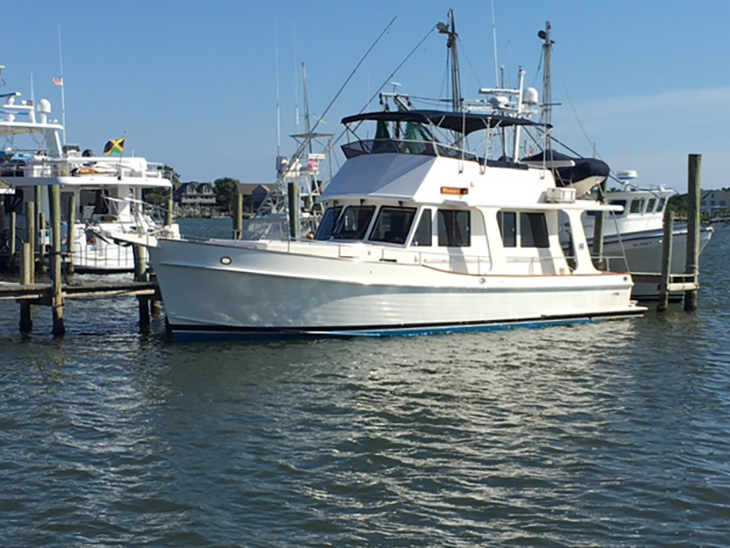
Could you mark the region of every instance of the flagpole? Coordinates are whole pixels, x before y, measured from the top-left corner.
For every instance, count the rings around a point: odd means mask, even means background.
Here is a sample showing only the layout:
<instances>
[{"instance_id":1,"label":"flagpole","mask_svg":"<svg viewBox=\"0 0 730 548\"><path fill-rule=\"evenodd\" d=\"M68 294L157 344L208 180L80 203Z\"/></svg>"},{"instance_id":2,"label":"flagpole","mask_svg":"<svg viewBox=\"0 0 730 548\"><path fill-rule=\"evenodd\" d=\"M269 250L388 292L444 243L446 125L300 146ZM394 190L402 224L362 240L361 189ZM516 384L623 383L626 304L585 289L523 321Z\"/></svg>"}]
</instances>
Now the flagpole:
<instances>
[{"instance_id":1,"label":"flagpole","mask_svg":"<svg viewBox=\"0 0 730 548\"><path fill-rule=\"evenodd\" d=\"M59 60L61 88L61 102L62 114L63 136L63 142L64 148L66 145L66 128L65 105L65 86L63 66L62 52L61 27L59 23L58 28L59 52Z\"/></svg>"}]
</instances>

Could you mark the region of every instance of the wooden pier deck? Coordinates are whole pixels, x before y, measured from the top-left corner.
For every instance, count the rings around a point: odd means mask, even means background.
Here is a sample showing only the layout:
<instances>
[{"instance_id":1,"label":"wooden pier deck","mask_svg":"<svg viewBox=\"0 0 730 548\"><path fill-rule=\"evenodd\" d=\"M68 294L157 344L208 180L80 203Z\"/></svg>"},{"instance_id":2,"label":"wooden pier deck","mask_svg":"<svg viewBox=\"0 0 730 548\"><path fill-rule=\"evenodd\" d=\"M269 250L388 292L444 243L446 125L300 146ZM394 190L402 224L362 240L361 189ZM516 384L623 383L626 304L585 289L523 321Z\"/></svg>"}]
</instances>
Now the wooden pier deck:
<instances>
[{"instance_id":1,"label":"wooden pier deck","mask_svg":"<svg viewBox=\"0 0 730 548\"><path fill-rule=\"evenodd\" d=\"M159 291L156 281L142 282L132 281L128 282L100 283L79 285L69 284L61 284L61 295L64 300L73 299L92 299L122 297L146 297L159 300ZM0 300L12 300L26 302L39 305L50 305L52 294L52 285L48 283L39 283L27 284L0 282Z\"/></svg>"}]
</instances>

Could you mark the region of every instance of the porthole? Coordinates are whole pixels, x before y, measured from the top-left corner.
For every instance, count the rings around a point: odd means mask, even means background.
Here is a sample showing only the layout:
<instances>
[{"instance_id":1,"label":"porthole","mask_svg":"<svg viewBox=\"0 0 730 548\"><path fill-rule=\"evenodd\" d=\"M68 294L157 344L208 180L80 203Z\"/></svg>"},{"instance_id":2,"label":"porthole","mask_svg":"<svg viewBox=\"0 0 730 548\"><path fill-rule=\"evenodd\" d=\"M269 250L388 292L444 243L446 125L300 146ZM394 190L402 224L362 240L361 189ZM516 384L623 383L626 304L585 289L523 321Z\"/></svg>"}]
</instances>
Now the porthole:
<instances>
[{"instance_id":1,"label":"porthole","mask_svg":"<svg viewBox=\"0 0 730 548\"><path fill-rule=\"evenodd\" d=\"M227 257L225 256L220 259L221 264L226 265L230 265L232 261L230 257Z\"/></svg>"}]
</instances>

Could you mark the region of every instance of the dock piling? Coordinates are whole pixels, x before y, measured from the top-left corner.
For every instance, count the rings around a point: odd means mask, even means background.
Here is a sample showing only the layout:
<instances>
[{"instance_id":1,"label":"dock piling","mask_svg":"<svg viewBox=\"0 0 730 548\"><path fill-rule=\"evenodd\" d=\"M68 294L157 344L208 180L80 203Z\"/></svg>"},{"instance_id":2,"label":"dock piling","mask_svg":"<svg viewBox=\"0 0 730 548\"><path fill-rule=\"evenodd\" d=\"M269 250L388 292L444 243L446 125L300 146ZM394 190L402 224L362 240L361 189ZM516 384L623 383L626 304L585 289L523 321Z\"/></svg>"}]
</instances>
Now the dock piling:
<instances>
[{"instance_id":1,"label":"dock piling","mask_svg":"<svg viewBox=\"0 0 730 548\"><path fill-rule=\"evenodd\" d=\"M16 249L17 229L17 214L14 210L10 214L10 228L9 226L10 234L10 263L14 265L14 261L16 260L15 254L20 251Z\"/></svg>"},{"instance_id":2,"label":"dock piling","mask_svg":"<svg viewBox=\"0 0 730 548\"><path fill-rule=\"evenodd\" d=\"M24 242L20 252L21 257L20 268L20 283L25 286L32 284L31 280L32 272L32 261L33 263L32 248L30 242ZM32 325L31 304L26 301L20 301L20 316L19 329L21 333L29 333L32 329Z\"/></svg>"},{"instance_id":3,"label":"dock piling","mask_svg":"<svg viewBox=\"0 0 730 548\"><path fill-rule=\"evenodd\" d=\"M673 236L674 213L671 209L667 208L664 213L662 249L662 264L660 284L659 304L657 306L657 311L662 312L667 310L669 298L669 287L671 274Z\"/></svg>"},{"instance_id":4,"label":"dock piling","mask_svg":"<svg viewBox=\"0 0 730 548\"><path fill-rule=\"evenodd\" d=\"M41 274L45 274L49 268L47 268L45 239L46 233L46 217L44 213L40 212L38 216L37 233L37 244L36 248L38 255L38 264L37 269Z\"/></svg>"},{"instance_id":5,"label":"dock piling","mask_svg":"<svg viewBox=\"0 0 730 548\"><path fill-rule=\"evenodd\" d=\"M234 197L233 224L233 239L242 239L243 233L243 195L240 193L236 193Z\"/></svg>"},{"instance_id":6,"label":"dock piling","mask_svg":"<svg viewBox=\"0 0 730 548\"><path fill-rule=\"evenodd\" d=\"M133 245L134 269L134 279L138 282L143 282L147 281L147 271L146 250L142 245ZM149 298L145 296L138 296L139 320L140 331L148 328L150 324L150 313Z\"/></svg>"},{"instance_id":7,"label":"dock piling","mask_svg":"<svg viewBox=\"0 0 730 548\"><path fill-rule=\"evenodd\" d=\"M36 249L35 244L36 223L35 208L35 202L30 201L26 205L26 235L27 241L30 245L29 255L30 259L30 269L29 267L30 280L28 283L35 283L35 253Z\"/></svg>"},{"instance_id":8,"label":"dock piling","mask_svg":"<svg viewBox=\"0 0 730 548\"><path fill-rule=\"evenodd\" d=\"M76 196L72 192L68 199L68 208L67 233L67 251L68 255L66 268L69 275L74 274L75 270L74 262L75 244L75 232L76 210Z\"/></svg>"},{"instance_id":9,"label":"dock piling","mask_svg":"<svg viewBox=\"0 0 730 548\"><path fill-rule=\"evenodd\" d=\"M297 241L300 237L299 210L299 185L295 182L290 182L288 185L288 214L290 238Z\"/></svg>"},{"instance_id":10,"label":"dock piling","mask_svg":"<svg viewBox=\"0 0 730 548\"><path fill-rule=\"evenodd\" d=\"M51 301L53 325L52 330L54 337L62 337L65 333L65 329L63 317L63 311L64 297L62 289L62 268L61 231L61 209L60 188L57 184L50 187L51 239L51 255L50 259L51 291Z\"/></svg>"},{"instance_id":11,"label":"dock piling","mask_svg":"<svg viewBox=\"0 0 730 548\"><path fill-rule=\"evenodd\" d=\"M170 227L173 222L173 189L172 186L167 194L164 221L164 227Z\"/></svg>"},{"instance_id":12,"label":"dock piling","mask_svg":"<svg viewBox=\"0 0 730 548\"><path fill-rule=\"evenodd\" d=\"M699 282L699 259L700 225L701 179L701 164L702 156L698 154L690 154L688 160L688 183L687 206L688 221L687 230L686 273L694 276L695 282ZM696 311L698 306L698 290L685 291L684 306L685 311L690 312Z\"/></svg>"}]
</instances>

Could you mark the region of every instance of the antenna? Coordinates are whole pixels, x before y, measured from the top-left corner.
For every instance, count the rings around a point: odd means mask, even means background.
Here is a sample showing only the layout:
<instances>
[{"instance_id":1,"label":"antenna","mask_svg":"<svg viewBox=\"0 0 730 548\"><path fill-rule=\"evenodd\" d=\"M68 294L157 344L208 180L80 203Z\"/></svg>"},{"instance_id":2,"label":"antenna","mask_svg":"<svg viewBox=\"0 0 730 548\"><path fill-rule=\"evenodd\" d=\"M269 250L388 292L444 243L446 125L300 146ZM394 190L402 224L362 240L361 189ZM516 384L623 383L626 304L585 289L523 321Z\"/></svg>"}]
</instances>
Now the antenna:
<instances>
[{"instance_id":1,"label":"antenna","mask_svg":"<svg viewBox=\"0 0 730 548\"><path fill-rule=\"evenodd\" d=\"M63 144L65 148L66 142L66 128L65 105L65 88L62 53L61 27L59 22L58 27L59 53L60 82L61 94L62 122L63 128Z\"/></svg>"},{"instance_id":2,"label":"antenna","mask_svg":"<svg viewBox=\"0 0 730 548\"><path fill-rule=\"evenodd\" d=\"M297 69L298 65L297 58L297 48L295 27L295 23L293 21L292 24L293 44L294 50L294 62L295 102L295 125L298 133L299 123L299 111L298 82L298 76Z\"/></svg>"},{"instance_id":3,"label":"antenna","mask_svg":"<svg viewBox=\"0 0 730 548\"><path fill-rule=\"evenodd\" d=\"M494 6L494 0L491 0L492 21L493 37L494 64L495 72L495 85L498 86L500 85L499 80L499 70L497 48L497 43L496 22Z\"/></svg>"},{"instance_id":4,"label":"antenna","mask_svg":"<svg viewBox=\"0 0 730 548\"><path fill-rule=\"evenodd\" d=\"M274 38L275 52L276 96L276 119L277 141L277 159L280 155L281 136L280 103L279 69L278 66L278 38L277 23L275 18L274 23Z\"/></svg>"},{"instance_id":5,"label":"antenna","mask_svg":"<svg viewBox=\"0 0 730 548\"><path fill-rule=\"evenodd\" d=\"M306 79L306 74L305 65L306 64L302 63L302 81L303 95L305 123L305 130L308 135L311 133L310 121L310 117L307 92ZM310 139L309 144L309 152L312 153L312 145Z\"/></svg>"}]
</instances>

